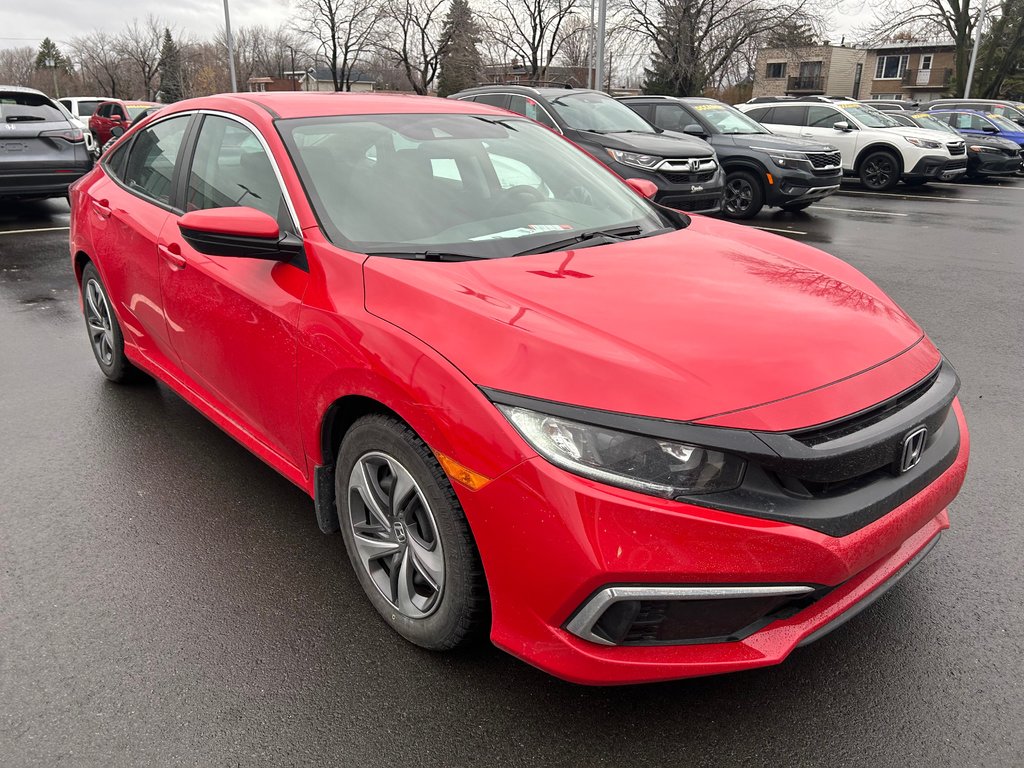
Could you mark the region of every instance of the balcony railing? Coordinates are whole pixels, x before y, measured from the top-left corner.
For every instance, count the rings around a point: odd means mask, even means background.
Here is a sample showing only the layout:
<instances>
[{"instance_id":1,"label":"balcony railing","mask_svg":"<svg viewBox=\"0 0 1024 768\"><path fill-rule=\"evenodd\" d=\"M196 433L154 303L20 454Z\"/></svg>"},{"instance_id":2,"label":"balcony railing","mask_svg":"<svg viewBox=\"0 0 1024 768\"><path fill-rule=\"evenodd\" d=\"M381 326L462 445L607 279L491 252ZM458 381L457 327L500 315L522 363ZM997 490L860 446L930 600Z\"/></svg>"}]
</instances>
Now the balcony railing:
<instances>
[{"instance_id":1,"label":"balcony railing","mask_svg":"<svg viewBox=\"0 0 1024 768\"><path fill-rule=\"evenodd\" d=\"M917 69L909 69L905 71L902 77L902 86L908 88L922 87L927 88L943 87L947 86L951 83L953 71L950 67L943 69L931 69L927 70Z\"/></svg>"},{"instance_id":2,"label":"balcony railing","mask_svg":"<svg viewBox=\"0 0 1024 768\"><path fill-rule=\"evenodd\" d=\"M822 76L789 76L787 83L787 92L817 92L824 93L825 83L825 78Z\"/></svg>"}]
</instances>

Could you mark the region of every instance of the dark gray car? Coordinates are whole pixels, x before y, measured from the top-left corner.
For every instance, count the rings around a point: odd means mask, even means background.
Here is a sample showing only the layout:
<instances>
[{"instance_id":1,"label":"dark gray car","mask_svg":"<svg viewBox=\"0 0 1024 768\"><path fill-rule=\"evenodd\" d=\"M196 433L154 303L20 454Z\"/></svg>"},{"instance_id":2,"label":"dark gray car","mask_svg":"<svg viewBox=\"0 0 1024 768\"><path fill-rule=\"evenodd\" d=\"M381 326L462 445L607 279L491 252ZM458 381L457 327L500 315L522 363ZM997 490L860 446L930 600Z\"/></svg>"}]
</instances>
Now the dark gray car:
<instances>
[{"instance_id":1,"label":"dark gray car","mask_svg":"<svg viewBox=\"0 0 1024 768\"><path fill-rule=\"evenodd\" d=\"M83 132L69 120L53 101L40 91L22 87L0 85L0 199L7 198L37 199L66 196L70 184L92 169L92 159L86 147Z\"/></svg>"}]
</instances>

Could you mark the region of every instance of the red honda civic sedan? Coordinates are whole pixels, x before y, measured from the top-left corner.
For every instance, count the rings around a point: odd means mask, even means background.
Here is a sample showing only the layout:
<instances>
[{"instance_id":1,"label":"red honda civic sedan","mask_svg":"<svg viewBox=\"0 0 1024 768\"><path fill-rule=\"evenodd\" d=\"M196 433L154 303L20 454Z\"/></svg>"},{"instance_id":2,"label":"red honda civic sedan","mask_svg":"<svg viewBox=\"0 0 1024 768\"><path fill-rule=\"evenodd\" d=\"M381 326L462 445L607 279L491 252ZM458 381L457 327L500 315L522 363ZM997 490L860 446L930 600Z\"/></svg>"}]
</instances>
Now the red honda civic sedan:
<instances>
[{"instance_id":1,"label":"red honda civic sedan","mask_svg":"<svg viewBox=\"0 0 1024 768\"><path fill-rule=\"evenodd\" d=\"M413 644L449 650L486 631L498 647L561 678L587 684L621 684L713 674L775 664L859 612L925 556L949 523L946 508L963 484L970 448L955 373L916 323L856 269L816 249L757 230L661 208L645 198L647 183L622 180L557 134L522 117L480 104L406 96L283 93L218 96L170 105L128 132L72 192L71 255L92 348L102 372L113 381L155 376L311 497L321 530L342 533L356 578L384 621Z\"/></svg>"}]
</instances>

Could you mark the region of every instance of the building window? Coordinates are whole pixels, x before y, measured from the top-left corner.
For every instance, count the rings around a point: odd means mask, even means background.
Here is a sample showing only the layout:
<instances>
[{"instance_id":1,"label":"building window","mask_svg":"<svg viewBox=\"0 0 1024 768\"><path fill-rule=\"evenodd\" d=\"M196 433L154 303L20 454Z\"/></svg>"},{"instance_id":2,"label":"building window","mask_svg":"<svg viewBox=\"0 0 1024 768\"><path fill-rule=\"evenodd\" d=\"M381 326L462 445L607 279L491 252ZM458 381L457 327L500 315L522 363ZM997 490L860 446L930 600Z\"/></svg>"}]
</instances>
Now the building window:
<instances>
[{"instance_id":1,"label":"building window","mask_svg":"<svg viewBox=\"0 0 1024 768\"><path fill-rule=\"evenodd\" d=\"M877 58L875 79L901 79L908 66L909 60L909 55L897 55L893 56L880 56Z\"/></svg>"},{"instance_id":2,"label":"building window","mask_svg":"<svg viewBox=\"0 0 1024 768\"><path fill-rule=\"evenodd\" d=\"M778 63L768 63L766 70L766 79L780 79L786 76L786 62L780 62Z\"/></svg>"}]
</instances>

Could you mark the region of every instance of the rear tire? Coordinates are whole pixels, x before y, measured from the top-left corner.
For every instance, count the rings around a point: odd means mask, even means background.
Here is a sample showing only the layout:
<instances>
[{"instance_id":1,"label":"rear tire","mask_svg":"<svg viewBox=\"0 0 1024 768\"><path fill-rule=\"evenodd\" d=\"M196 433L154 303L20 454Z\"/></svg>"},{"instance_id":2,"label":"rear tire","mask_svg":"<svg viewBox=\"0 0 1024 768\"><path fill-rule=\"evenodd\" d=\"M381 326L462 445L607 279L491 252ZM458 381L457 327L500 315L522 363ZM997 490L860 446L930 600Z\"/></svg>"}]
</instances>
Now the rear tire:
<instances>
[{"instance_id":1,"label":"rear tire","mask_svg":"<svg viewBox=\"0 0 1024 768\"><path fill-rule=\"evenodd\" d=\"M125 355L123 335L116 317L112 309L112 304L98 272L92 263L88 263L83 270L81 284L82 301L86 326L94 356L104 376L115 383L130 383L145 380L147 376L132 364Z\"/></svg>"},{"instance_id":2,"label":"rear tire","mask_svg":"<svg viewBox=\"0 0 1024 768\"><path fill-rule=\"evenodd\" d=\"M896 186L900 179L900 161L889 151L875 151L866 156L861 162L858 172L862 184L869 190L879 192L890 190Z\"/></svg>"},{"instance_id":3,"label":"rear tire","mask_svg":"<svg viewBox=\"0 0 1024 768\"><path fill-rule=\"evenodd\" d=\"M752 173L748 171L734 171L727 175L722 205L723 214L730 219L743 220L753 218L762 209L764 202L764 194L758 178Z\"/></svg>"},{"instance_id":4,"label":"rear tire","mask_svg":"<svg viewBox=\"0 0 1024 768\"><path fill-rule=\"evenodd\" d=\"M347 432L341 446L335 472L336 495L340 526L352 567L368 599L385 621L406 640L429 650L449 650L468 643L489 623L489 600L481 561L458 498L432 452L410 427L394 417L378 414L361 417Z\"/></svg>"}]
</instances>

